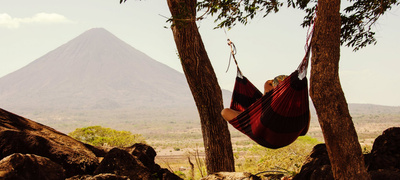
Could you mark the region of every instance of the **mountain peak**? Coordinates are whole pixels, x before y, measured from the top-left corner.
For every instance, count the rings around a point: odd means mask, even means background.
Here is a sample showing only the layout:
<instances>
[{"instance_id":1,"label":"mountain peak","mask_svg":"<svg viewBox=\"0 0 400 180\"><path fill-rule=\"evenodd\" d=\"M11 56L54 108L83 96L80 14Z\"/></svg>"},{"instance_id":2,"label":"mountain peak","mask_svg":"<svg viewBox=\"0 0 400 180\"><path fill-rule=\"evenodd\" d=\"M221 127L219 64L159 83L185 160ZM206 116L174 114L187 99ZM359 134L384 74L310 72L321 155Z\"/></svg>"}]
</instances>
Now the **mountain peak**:
<instances>
[{"instance_id":1,"label":"mountain peak","mask_svg":"<svg viewBox=\"0 0 400 180\"><path fill-rule=\"evenodd\" d=\"M97 28L93 28L86 31L87 32L106 32L112 34L104 28L99 27Z\"/></svg>"},{"instance_id":2,"label":"mountain peak","mask_svg":"<svg viewBox=\"0 0 400 180\"><path fill-rule=\"evenodd\" d=\"M96 47L106 47L104 46L109 45L111 46L117 44L126 46L130 46L124 42L120 39L105 29L103 28L93 28L86 31L69 42L66 44L77 43L82 43L86 46L90 45ZM77 44L73 44L73 46L80 47L75 45Z\"/></svg>"},{"instance_id":3,"label":"mountain peak","mask_svg":"<svg viewBox=\"0 0 400 180\"><path fill-rule=\"evenodd\" d=\"M79 36L78 37L82 36L99 37L108 36L112 36L116 38L112 33L107 30L103 28L93 28L91 29L90 29L86 31Z\"/></svg>"}]
</instances>

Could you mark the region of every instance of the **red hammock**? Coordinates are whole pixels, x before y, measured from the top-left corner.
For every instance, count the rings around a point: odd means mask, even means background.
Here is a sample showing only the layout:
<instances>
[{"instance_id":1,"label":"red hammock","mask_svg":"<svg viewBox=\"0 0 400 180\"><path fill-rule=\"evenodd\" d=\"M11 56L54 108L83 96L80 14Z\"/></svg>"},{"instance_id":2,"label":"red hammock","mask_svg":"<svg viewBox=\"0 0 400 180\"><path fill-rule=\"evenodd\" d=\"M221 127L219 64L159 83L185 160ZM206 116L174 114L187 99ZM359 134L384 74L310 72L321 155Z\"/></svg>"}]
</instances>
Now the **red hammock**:
<instances>
[{"instance_id":1,"label":"red hammock","mask_svg":"<svg viewBox=\"0 0 400 180\"><path fill-rule=\"evenodd\" d=\"M272 90L264 95L242 74L239 68L237 68L238 71L232 96L230 108L239 111L244 111L228 123L251 138L252 140L265 147L274 149L286 146L295 141L298 137L306 134L308 130L310 121L310 117L308 93L308 85L306 75L310 50L308 45L305 57L297 69L276 87ZM235 59L236 66L238 64Z\"/></svg>"},{"instance_id":2,"label":"red hammock","mask_svg":"<svg viewBox=\"0 0 400 180\"><path fill-rule=\"evenodd\" d=\"M248 136L256 142L261 145L268 148L278 148L286 146L290 144L296 140L298 136L306 134L308 130L310 119L307 79L305 78L301 80L298 77L298 71L296 70L274 89L263 96L260 91L256 88L244 77L237 77L236 80L235 87L230 108L239 111L245 110L234 119L228 122L231 124L237 129Z\"/></svg>"}]
</instances>

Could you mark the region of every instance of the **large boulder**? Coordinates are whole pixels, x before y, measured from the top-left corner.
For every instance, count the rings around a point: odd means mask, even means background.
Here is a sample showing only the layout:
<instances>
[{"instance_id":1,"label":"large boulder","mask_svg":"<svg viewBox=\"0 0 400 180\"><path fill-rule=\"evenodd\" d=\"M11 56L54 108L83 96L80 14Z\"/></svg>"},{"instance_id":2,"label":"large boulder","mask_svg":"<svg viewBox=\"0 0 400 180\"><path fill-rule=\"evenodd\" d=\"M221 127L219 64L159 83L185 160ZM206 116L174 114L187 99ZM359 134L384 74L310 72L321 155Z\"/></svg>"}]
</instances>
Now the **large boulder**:
<instances>
[{"instance_id":1,"label":"large boulder","mask_svg":"<svg viewBox=\"0 0 400 180\"><path fill-rule=\"evenodd\" d=\"M159 167L156 167L155 160L156 155L157 155L155 150L152 147L142 143L138 143L136 144L135 144L130 147L125 148L125 150L134 156L138 158L139 161L143 163L143 165L150 169L152 172L158 171Z\"/></svg>"},{"instance_id":2,"label":"large boulder","mask_svg":"<svg viewBox=\"0 0 400 180\"><path fill-rule=\"evenodd\" d=\"M368 170L372 171L381 169L394 170L400 170L400 127L393 127L386 130L379 136L375 140L371 152L368 158Z\"/></svg>"},{"instance_id":3,"label":"large boulder","mask_svg":"<svg viewBox=\"0 0 400 180\"><path fill-rule=\"evenodd\" d=\"M315 180L319 179L332 180L334 179L332 174L330 162L328 154L326 148L325 144L317 144L313 149L310 154L306 159L302 166L301 171L292 179L295 180L306 180L304 179L311 180Z\"/></svg>"},{"instance_id":4,"label":"large boulder","mask_svg":"<svg viewBox=\"0 0 400 180\"><path fill-rule=\"evenodd\" d=\"M114 148L106 155L98 167L95 171L94 174L98 175L96 174L110 173L118 175L127 176L132 179L150 179L152 174L150 172L139 160L132 155L130 154L126 151L118 148Z\"/></svg>"},{"instance_id":5,"label":"large boulder","mask_svg":"<svg viewBox=\"0 0 400 180\"><path fill-rule=\"evenodd\" d=\"M129 153L132 155L146 167L152 175L152 178L160 179L165 180L180 180L181 178L175 174L164 168L162 168L157 164L155 162L156 152L152 147L142 143L138 143L126 148L123 148Z\"/></svg>"},{"instance_id":6,"label":"large boulder","mask_svg":"<svg viewBox=\"0 0 400 180\"><path fill-rule=\"evenodd\" d=\"M71 180L102 180L145 179L180 180L181 178L167 170L160 167L155 161L156 152L153 148L145 144L135 144L129 147L123 148L97 147L80 142L73 139L68 136L53 129L30 120L0 109L0 159L2 159L0 166L0 179L65 179L65 177ZM18 165L10 165L18 160ZM13 153L31 154L27 155L15 154ZM61 176L54 172L62 172ZM100 165L98 159L103 159ZM53 171L47 169L54 167ZM25 168L25 164L30 165Z\"/></svg>"},{"instance_id":7,"label":"large boulder","mask_svg":"<svg viewBox=\"0 0 400 180\"><path fill-rule=\"evenodd\" d=\"M364 155L365 163L369 173L372 179L376 179L378 180L382 179L389 180L393 179L394 180L400 179L400 127L393 127L384 131L381 135L376 138L372 148L371 153ZM307 158L302 167L300 172L292 180L313 179L333 179L333 175L331 170L331 166L325 144L317 144L313 149L311 153Z\"/></svg>"},{"instance_id":8,"label":"large boulder","mask_svg":"<svg viewBox=\"0 0 400 180\"><path fill-rule=\"evenodd\" d=\"M152 163L147 159L151 157L143 157L148 156L144 153L152 149L151 147L143 144L138 144L131 147L141 147L136 149L134 148L125 148L125 149L115 148L108 152L94 173L95 175L100 174L112 173L116 175L129 177L132 180L144 180L142 179L151 180L161 179L164 180L180 180L182 179L178 176L165 169L161 169L158 165L154 163L154 158ZM138 158L141 157L146 159L145 164ZM136 155L130 154L134 151ZM130 149L129 153L126 149ZM154 154L155 152L153 148Z\"/></svg>"},{"instance_id":9,"label":"large boulder","mask_svg":"<svg viewBox=\"0 0 400 180\"><path fill-rule=\"evenodd\" d=\"M48 158L54 162L62 166L65 170L66 177L70 177L79 174L92 174L98 165L98 160L94 153L90 150L82 143L64 134L44 125L40 124L7 111L0 109L0 159L15 153L32 154Z\"/></svg>"},{"instance_id":10,"label":"large boulder","mask_svg":"<svg viewBox=\"0 0 400 180\"><path fill-rule=\"evenodd\" d=\"M65 175L64 170L61 165L54 162L47 158L31 154L24 154L16 153L2 159L0 162L0 179L9 180L37 179L44 180L65 180Z\"/></svg>"}]
</instances>

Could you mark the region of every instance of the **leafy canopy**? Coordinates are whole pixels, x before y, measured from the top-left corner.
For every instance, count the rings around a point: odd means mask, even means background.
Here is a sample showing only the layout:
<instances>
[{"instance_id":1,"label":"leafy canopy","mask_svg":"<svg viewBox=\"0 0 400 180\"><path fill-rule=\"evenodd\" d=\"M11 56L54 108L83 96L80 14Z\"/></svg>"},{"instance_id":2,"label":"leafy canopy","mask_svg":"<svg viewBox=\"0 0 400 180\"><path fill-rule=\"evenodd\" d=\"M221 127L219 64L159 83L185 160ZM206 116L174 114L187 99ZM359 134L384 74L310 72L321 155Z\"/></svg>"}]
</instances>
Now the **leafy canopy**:
<instances>
[{"instance_id":1,"label":"leafy canopy","mask_svg":"<svg viewBox=\"0 0 400 180\"><path fill-rule=\"evenodd\" d=\"M136 143L145 143L145 138L140 134L132 134L131 132L127 131L118 131L110 128L106 128L99 126L89 126L91 127L78 128L74 131L68 134L71 137L79 141L95 146L110 146L123 147L130 146Z\"/></svg>"},{"instance_id":2,"label":"leafy canopy","mask_svg":"<svg viewBox=\"0 0 400 180\"><path fill-rule=\"evenodd\" d=\"M309 26L317 9L317 0L286 0L286 2L282 2L278 0L203 0L198 3L198 11L206 11L206 13L216 17L215 22L218 23L217 28L226 27L230 28L234 26L238 23L246 24L258 14L262 14L264 18L271 13L277 13L285 4L289 8L295 8L307 12L301 25L303 27ZM341 44L353 48L354 51L358 50L371 44L376 44L375 32L371 29L380 16L389 10L394 6L398 6L400 3L398 0L348 0L349 6L345 7L341 15L342 22L341 31Z\"/></svg>"}]
</instances>

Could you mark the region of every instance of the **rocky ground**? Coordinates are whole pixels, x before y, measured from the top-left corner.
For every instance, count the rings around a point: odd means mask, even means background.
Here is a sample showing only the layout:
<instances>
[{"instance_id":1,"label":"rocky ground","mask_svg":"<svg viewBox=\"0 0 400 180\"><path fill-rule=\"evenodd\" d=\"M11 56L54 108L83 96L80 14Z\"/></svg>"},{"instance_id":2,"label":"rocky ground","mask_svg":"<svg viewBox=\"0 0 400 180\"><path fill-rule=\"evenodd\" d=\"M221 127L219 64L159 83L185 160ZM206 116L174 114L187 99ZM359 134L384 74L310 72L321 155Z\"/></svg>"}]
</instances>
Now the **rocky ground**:
<instances>
[{"instance_id":1,"label":"rocky ground","mask_svg":"<svg viewBox=\"0 0 400 180\"><path fill-rule=\"evenodd\" d=\"M370 153L364 154L365 164L370 175L372 180L396 180L400 179L400 127L394 127L386 130L374 141L373 147ZM303 165L299 174L297 174L292 180L299 180L308 179L312 180L317 179L332 180L334 179L331 170L331 166L325 144L320 144L315 146L306 161Z\"/></svg>"},{"instance_id":2,"label":"rocky ground","mask_svg":"<svg viewBox=\"0 0 400 180\"><path fill-rule=\"evenodd\" d=\"M62 179L75 180L104 179L150 179L148 180L157 179L169 180L182 179L177 176L166 169L161 168L154 160L156 153L152 147L144 144L135 144L130 147L122 148L108 148L96 147L77 141L70 137L53 129L4 110L0 108L0 179L32 179L55 180Z\"/></svg>"}]
</instances>

